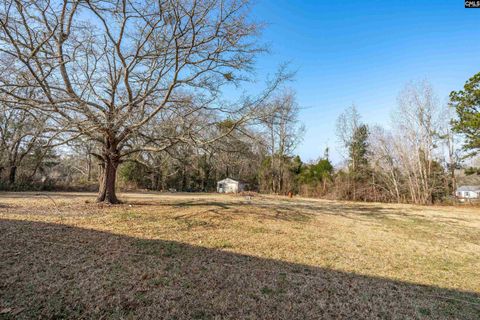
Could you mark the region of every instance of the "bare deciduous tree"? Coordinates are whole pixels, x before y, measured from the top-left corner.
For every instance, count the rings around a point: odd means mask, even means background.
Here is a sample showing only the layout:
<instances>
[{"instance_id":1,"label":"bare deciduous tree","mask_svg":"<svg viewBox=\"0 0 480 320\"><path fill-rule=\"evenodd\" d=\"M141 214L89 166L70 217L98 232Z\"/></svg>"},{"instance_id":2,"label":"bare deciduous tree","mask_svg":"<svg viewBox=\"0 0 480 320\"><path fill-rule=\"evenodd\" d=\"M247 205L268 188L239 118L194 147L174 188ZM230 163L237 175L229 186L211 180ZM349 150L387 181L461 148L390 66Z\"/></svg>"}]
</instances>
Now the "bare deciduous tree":
<instances>
[{"instance_id":1,"label":"bare deciduous tree","mask_svg":"<svg viewBox=\"0 0 480 320\"><path fill-rule=\"evenodd\" d=\"M383 198L384 201L395 201L399 203L402 202L403 189L402 180L403 176L400 167L399 159L396 147L396 137L394 137L392 133L378 126L374 126L369 137L370 142L369 145L370 151L368 155L370 164L373 168L376 179L376 187L381 189L381 193L387 193L388 197Z\"/></svg>"},{"instance_id":2,"label":"bare deciduous tree","mask_svg":"<svg viewBox=\"0 0 480 320\"><path fill-rule=\"evenodd\" d=\"M448 171L450 177L450 181L449 186L446 187L451 195L454 193L457 187L456 171L460 166L464 156L462 153L460 137L452 130L452 126L451 122L455 115L455 110L447 105L440 111L444 114L443 115L440 120L440 137L446 150L444 152L446 167Z\"/></svg>"},{"instance_id":3,"label":"bare deciduous tree","mask_svg":"<svg viewBox=\"0 0 480 320\"><path fill-rule=\"evenodd\" d=\"M269 155L270 173L271 177L269 179L271 184L268 190L275 193L291 191L287 178L288 173L285 167L286 160L293 157L293 152L301 141L305 130L303 125L300 124L298 117L300 108L296 100L295 93L291 90L286 90L281 94L274 98L269 104L271 111L268 116L264 119L264 125L266 129L266 137L267 148Z\"/></svg>"},{"instance_id":4,"label":"bare deciduous tree","mask_svg":"<svg viewBox=\"0 0 480 320\"><path fill-rule=\"evenodd\" d=\"M400 94L398 100L398 107L394 114L394 118L393 123L395 128L397 153L399 155L403 171L406 175L411 199L413 203L427 204L432 202L435 189L440 181L435 175L436 164L434 158L436 150L439 145L439 137L440 121L438 103L429 82L424 81L416 84L411 83L406 86Z\"/></svg>"},{"instance_id":5,"label":"bare deciduous tree","mask_svg":"<svg viewBox=\"0 0 480 320\"><path fill-rule=\"evenodd\" d=\"M155 147L133 144L131 139L164 110L180 110L179 106L190 103L188 91L194 92L197 108L221 107L215 104L220 88L226 83L239 81L245 77L244 71L251 68L254 57L262 49L254 45L259 26L248 19L249 0L169 0L165 1L101 0L7 0L2 2L0 9L0 52L12 63L12 76L4 75L0 80L0 90L9 97L8 102L52 113L73 133L87 136L101 146L101 152L96 155L102 162L103 172L97 200L116 204L115 183L117 168L122 159L134 153L152 149ZM236 123L245 122L263 98L245 101L235 114ZM271 82L263 97L272 91L280 81L281 76ZM23 94L22 88L33 89L34 96ZM168 136L162 143L165 147L170 141Z\"/></svg>"}]
</instances>

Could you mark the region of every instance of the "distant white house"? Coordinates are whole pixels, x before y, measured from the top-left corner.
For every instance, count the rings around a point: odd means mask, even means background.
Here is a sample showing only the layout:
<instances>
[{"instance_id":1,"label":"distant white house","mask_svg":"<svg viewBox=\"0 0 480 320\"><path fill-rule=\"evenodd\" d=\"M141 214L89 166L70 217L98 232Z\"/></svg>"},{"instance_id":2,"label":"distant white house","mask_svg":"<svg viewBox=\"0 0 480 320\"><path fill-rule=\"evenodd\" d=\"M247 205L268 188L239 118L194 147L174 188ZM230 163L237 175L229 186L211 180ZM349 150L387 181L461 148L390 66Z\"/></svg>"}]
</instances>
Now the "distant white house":
<instances>
[{"instance_id":1,"label":"distant white house","mask_svg":"<svg viewBox=\"0 0 480 320\"><path fill-rule=\"evenodd\" d=\"M246 184L239 181L228 178L227 178L217 182L217 192L220 193L236 193L241 192L245 190L245 186Z\"/></svg>"},{"instance_id":2,"label":"distant white house","mask_svg":"<svg viewBox=\"0 0 480 320\"><path fill-rule=\"evenodd\" d=\"M457 198L461 200L480 200L480 186L461 186L457 188L456 193Z\"/></svg>"}]
</instances>

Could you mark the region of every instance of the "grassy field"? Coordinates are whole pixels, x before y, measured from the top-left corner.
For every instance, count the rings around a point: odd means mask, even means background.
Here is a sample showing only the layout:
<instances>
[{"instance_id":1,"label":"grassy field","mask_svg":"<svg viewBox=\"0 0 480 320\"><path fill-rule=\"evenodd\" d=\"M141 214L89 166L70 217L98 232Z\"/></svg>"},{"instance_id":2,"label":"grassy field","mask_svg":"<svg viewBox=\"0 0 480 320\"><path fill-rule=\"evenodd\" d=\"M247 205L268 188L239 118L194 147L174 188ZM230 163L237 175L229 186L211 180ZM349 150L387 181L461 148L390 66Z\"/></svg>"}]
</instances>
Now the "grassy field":
<instances>
[{"instance_id":1,"label":"grassy field","mask_svg":"<svg viewBox=\"0 0 480 320\"><path fill-rule=\"evenodd\" d=\"M61 318L148 319L310 319L314 318L387 319L480 319L480 209L356 203L257 196L250 199L240 196L201 194L122 194L123 205L109 206L90 203L95 195L78 193L0 193L0 319Z\"/></svg>"}]
</instances>

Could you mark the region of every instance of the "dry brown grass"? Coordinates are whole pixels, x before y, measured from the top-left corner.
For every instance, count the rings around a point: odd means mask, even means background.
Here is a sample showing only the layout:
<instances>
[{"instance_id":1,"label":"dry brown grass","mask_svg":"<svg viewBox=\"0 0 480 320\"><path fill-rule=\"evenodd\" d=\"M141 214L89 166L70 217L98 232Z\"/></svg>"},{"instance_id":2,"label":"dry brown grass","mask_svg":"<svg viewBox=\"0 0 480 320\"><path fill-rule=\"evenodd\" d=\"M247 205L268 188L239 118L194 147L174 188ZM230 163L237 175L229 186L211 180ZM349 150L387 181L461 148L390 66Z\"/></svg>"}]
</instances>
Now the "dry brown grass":
<instances>
[{"instance_id":1,"label":"dry brown grass","mask_svg":"<svg viewBox=\"0 0 480 320\"><path fill-rule=\"evenodd\" d=\"M123 194L124 205L109 206L87 203L94 198L92 194L72 193L0 193L0 318L126 318L207 319L373 318L480 319L480 213L478 208L426 207L342 202L257 196L248 201L247 197L203 194Z\"/></svg>"}]
</instances>

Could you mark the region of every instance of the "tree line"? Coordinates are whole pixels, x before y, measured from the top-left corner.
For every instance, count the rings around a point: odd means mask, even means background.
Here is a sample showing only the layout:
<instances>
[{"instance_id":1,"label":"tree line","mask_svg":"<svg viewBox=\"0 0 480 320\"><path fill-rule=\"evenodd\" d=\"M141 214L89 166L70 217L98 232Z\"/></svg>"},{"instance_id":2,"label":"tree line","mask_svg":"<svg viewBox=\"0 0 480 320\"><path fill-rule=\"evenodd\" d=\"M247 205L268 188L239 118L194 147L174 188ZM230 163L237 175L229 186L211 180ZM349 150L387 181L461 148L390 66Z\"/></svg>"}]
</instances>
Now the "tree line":
<instances>
[{"instance_id":1,"label":"tree line","mask_svg":"<svg viewBox=\"0 0 480 320\"><path fill-rule=\"evenodd\" d=\"M300 110L295 93L286 83L293 75L284 67L266 80L263 88L254 93L242 93L237 100L225 99L224 89L240 88L253 79L255 59L266 50L258 41L262 25L251 20L249 0L211 0L125 1L107 0L35 1L7 0L0 7L0 188L11 190L36 189L97 189L99 202L117 203L116 187L187 191L214 191L218 180L229 177L245 181L252 191L367 201L406 202L427 204L447 199L456 187L456 172L467 157L474 157L480 149L480 73L471 78L462 90L451 92L449 106L439 104L430 85L426 82L407 85L400 94L392 123L388 128L365 123L355 107L347 108L337 119L337 133L346 161L336 168L330 159L328 148L317 161L306 163L294 154L305 130L298 118ZM476 175L480 170L471 167L466 171Z\"/></svg>"},{"instance_id":2,"label":"tree line","mask_svg":"<svg viewBox=\"0 0 480 320\"><path fill-rule=\"evenodd\" d=\"M462 171L467 175L479 175L480 169L473 167L465 167L465 161L478 155L480 148L480 73L465 82L464 90L452 91L448 104L440 103L430 84L426 81L408 83L399 94L396 108L392 110L391 123L387 127L365 123L355 106L349 107L340 114L337 120L337 136L345 161L335 168L330 161L327 148L324 155L312 163L303 163L299 157L273 152L266 157L260 169L260 190L265 192L282 193L294 192L300 195L359 201L374 201L425 204L454 201L458 173ZM287 177L288 183L284 183L285 188L278 190L268 184L276 178L270 166L276 158L284 159L284 167L289 167Z\"/></svg>"}]
</instances>

